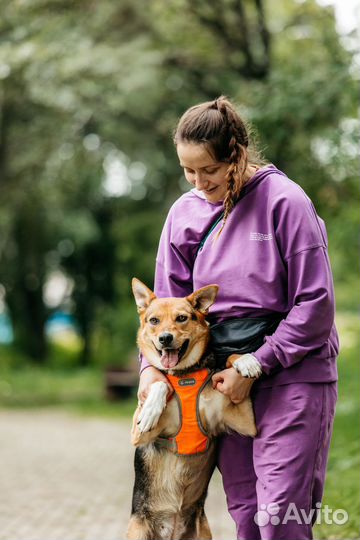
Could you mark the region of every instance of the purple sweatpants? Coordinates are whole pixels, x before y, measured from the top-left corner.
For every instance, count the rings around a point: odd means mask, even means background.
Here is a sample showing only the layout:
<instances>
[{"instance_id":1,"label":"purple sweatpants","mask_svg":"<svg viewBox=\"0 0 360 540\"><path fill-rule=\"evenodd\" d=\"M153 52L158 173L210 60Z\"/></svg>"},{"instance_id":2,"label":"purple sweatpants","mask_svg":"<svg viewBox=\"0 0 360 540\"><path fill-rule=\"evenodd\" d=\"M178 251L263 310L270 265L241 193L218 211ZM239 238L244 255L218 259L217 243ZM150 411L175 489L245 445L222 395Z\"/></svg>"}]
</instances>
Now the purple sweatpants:
<instances>
[{"instance_id":1,"label":"purple sweatpants","mask_svg":"<svg viewBox=\"0 0 360 540\"><path fill-rule=\"evenodd\" d=\"M266 388L253 389L252 396L258 432L258 436L254 439L233 434L223 436L219 442L218 466L222 475L229 511L236 524L238 540L312 540L312 524L299 519L301 508L306 515L321 502L324 485L328 453L332 430L337 394L337 382L331 383L298 383ZM311 523L315 523L315 513Z\"/></svg>"}]
</instances>

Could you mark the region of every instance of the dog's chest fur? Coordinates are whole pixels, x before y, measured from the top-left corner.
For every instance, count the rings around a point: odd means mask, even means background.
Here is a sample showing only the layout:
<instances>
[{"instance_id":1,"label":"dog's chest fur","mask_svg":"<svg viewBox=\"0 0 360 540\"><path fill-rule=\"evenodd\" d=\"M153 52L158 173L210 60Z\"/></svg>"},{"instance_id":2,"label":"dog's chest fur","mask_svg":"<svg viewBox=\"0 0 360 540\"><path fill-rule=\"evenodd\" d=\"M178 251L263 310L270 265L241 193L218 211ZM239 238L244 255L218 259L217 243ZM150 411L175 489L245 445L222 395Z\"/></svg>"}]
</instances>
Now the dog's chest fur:
<instances>
[{"instance_id":1,"label":"dog's chest fur","mask_svg":"<svg viewBox=\"0 0 360 540\"><path fill-rule=\"evenodd\" d=\"M156 442L137 448L138 456L146 470L145 477L149 483L148 487L151 491L151 496L148 500L150 504L158 513L164 517L168 514L183 512L197 504L205 495L211 475L215 466L215 443L212 439L206 452L189 456L177 455L167 449L158 447ZM202 424L210 436L223 432L225 428L221 413L225 397L220 393L214 390L210 380L202 391L199 397L199 411ZM174 397L168 403L162 417L165 428L161 433L161 437L174 437L180 428L180 412L178 402Z\"/></svg>"},{"instance_id":2,"label":"dog's chest fur","mask_svg":"<svg viewBox=\"0 0 360 540\"><path fill-rule=\"evenodd\" d=\"M206 453L189 456L181 456L174 454L163 448L158 448L153 444L148 445L138 449L141 453L147 469L147 476L151 483L151 491L152 495L150 505L155 508L158 513L164 515L169 514L173 515L191 509L203 495L207 488L209 480L215 465L215 445L212 441Z\"/></svg>"}]
</instances>

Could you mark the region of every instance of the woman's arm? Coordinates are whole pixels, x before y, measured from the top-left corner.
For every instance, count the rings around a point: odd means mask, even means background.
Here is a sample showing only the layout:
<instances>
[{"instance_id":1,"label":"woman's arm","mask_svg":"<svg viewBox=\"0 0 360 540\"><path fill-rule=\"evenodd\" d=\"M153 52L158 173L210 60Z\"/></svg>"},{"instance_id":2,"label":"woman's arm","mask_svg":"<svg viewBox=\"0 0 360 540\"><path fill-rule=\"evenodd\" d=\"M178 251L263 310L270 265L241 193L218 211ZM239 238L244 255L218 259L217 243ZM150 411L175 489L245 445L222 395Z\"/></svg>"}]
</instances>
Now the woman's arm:
<instances>
[{"instance_id":1,"label":"woman's arm","mask_svg":"<svg viewBox=\"0 0 360 540\"><path fill-rule=\"evenodd\" d=\"M307 195L296 184L291 183L288 192L273 203L272 216L278 249L287 270L287 281L284 285L288 306L288 314L271 336L267 336L264 344L257 350L252 353L260 363L263 371L268 374L275 370L289 367L299 362L308 354L322 347L328 340L333 327L335 306L333 280L327 250L327 237L324 223L317 215L314 207Z\"/></svg>"},{"instance_id":2,"label":"woman's arm","mask_svg":"<svg viewBox=\"0 0 360 540\"><path fill-rule=\"evenodd\" d=\"M303 360L306 355L310 354L325 345L333 328L335 306L333 280L327 250L327 238L324 224L318 217L310 200L300 189L295 189L288 198L283 198L275 204L274 221L278 248L287 270L287 280L284 284L289 309L287 317L281 321L275 332L265 338L265 343L258 349L237 360L235 367L241 375L257 378L262 371L269 375L275 372L289 367Z\"/></svg>"},{"instance_id":3,"label":"woman's arm","mask_svg":"<svg viewBox=\"0 0 360 540\"><path fill-rule=\"evenodd\" d=\"M325 248L319 247L302 251L294 255L287 260L288 276L288 288L289 300L293 306L285 319L281 322L273 335L266 337L266 341L258 350L253 353L260 363L264 372L269 374L273 368L280 367L287 368L299 362L308 354L324 345L329 337L334 321L334 310L335 306L332 277L328 258Z\"/></svg>"}]
</instances>

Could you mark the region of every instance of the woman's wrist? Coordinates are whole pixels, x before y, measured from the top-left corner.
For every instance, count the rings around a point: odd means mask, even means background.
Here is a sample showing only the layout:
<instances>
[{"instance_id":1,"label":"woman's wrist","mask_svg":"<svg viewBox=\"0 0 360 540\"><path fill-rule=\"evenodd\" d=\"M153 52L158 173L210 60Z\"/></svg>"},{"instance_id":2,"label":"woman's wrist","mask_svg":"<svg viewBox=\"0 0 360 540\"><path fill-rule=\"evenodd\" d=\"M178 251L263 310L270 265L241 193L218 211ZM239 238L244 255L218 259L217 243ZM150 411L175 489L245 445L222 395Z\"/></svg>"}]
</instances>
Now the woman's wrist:
<instances>
[{"instance_id":1,"label":"woman's wrist","mask_svg":"<svg viewBox=\"0 0 360 540\"><path fill-rule=\"evenodd\" d=\"M237 372L246 378L250 378L257 379L261 376L262 372L262 368L260 363L254 355L248 353L241 356L241 357L234 361L232 365Z\"/></svg>"}]
</instances>

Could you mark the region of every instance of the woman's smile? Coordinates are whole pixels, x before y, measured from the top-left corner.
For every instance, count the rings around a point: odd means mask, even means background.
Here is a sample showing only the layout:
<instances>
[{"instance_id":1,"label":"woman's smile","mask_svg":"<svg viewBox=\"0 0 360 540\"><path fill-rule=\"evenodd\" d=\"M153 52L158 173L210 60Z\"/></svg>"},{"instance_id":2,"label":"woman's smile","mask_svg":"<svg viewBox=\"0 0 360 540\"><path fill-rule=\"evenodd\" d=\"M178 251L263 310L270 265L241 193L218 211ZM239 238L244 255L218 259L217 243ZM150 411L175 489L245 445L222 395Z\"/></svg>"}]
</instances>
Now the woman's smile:
<instances>
[{"instance_id":1,"label":"woman's smile","mask_svg":"<svg viewBox=\"0 0 360 540\"><path fill-rule=\"evenodd\" d=\"M204 191L204 192L209 194L214 192L214 190L215 190L220 186L214 186L214 187L202 190Z\"/></svg>"},{"instance_id":2,"label":"woman's smile","mask_svg":"<svg viewBox=\"0 0 360 540\"><path fill-rule=\"evenodd\" d=\"M213 158L204 144L198 144L182 142L177 144L177 151L180 163L184 170L185 179L198 190L204 193L207 198L212 202L216 202L224 199L226 192L226 175L229 165L227 162L221 162L217 161Z\"/></svg>"}]
</instances>

